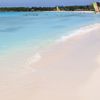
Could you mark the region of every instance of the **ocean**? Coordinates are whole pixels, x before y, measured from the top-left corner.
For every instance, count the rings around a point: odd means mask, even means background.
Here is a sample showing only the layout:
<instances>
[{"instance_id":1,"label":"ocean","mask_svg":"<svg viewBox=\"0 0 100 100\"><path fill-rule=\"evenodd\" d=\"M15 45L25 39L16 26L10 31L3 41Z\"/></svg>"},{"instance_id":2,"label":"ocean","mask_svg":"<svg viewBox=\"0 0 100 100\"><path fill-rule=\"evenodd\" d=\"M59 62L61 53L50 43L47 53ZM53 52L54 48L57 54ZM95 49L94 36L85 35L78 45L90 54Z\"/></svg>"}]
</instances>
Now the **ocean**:
<instances>
[{"instance_id":1,"label":"ocean","mask_svg":"<svg viewBox=\"0 0 100 100\"><path fill-rule=\"evenodd\" d=\"M74 32L82 27L97 23L99 23L100 21L100 16L99 14L80 12L0 12L0 61L4 63L8 61L12 54L15 59L17 54L17 61L24 61L23 64L28 60L25 60L32 57L35 55L38 59L39 55L39 51L41 51L41 49L45 48L54 43L56 40L61 39L65 36L69 36L70 34L74 34ZM7 65L5 66L9 67L9 63L8 66ZM12 66L13 68L13 65Z\"/></svg>"}]
</instances>

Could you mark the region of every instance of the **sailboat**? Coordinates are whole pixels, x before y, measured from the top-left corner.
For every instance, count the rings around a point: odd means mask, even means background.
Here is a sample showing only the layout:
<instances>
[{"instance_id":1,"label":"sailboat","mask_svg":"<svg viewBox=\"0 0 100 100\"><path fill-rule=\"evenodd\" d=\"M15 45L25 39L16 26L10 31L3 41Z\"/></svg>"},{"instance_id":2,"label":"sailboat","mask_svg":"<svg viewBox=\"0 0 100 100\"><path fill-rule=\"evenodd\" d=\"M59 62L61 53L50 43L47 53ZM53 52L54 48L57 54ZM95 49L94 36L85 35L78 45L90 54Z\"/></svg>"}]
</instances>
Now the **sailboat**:
<instances>
[{"instance_id":1,"label":"sailboat","mask_svg":"<svg viewBox=\"0 0 100 100\"><path fill-rule=\"evenodd\" d=\"M56 10L59 11L60 11L60 9L57 5Z\"/></svg>"}]
</instances>

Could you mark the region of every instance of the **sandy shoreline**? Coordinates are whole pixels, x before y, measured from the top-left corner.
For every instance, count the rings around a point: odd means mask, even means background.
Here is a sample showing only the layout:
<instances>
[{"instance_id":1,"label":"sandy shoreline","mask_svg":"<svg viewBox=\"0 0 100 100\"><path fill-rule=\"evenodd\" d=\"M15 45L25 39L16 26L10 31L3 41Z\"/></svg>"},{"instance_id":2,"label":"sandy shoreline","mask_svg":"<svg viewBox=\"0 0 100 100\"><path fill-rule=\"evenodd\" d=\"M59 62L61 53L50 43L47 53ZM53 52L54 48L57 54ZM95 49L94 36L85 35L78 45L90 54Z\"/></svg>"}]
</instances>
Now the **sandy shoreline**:
<instances>
[{"instance_id":1,"label":"sandy shoreline","mask_svg":"<svg viewBox=\"0 0 100 100\"><path fill-rule=\"evenodd\" d=\"M70 12L83 13L94 13L94 11L43 11L46 12L60 12L58 13L63 12Z\"/></svg>"},{"instance_id":2,"label":"sandy shoreline","mask_svg":"<svg viewBox=\"0 0 100 100\"><path fill-rule=\"evenodd\" d=\"M88 26L84 28L77 31L75 35L72 35L68 37L64 37L55 43L55 44L40 52L40 55L37 55L36 58L40 60L34 63L28 63L30 64L29 68L22 69L19 72L19 69L9 72L9 74L2 77L1 75L0 80L1 80L0 85L0 99L3 100L68 100L100 100L100 94L99 96L100 88L100 82L99 78L100 74L100 35L100 24L96 24L94 25ZM18 64L13 61L14 65ZM18 68L20 68L19 65Z\"/></svg>"},{"instance_id":3,"label":"sandy shoreline","mask_svg":"<svg viewBox=\"0 0 100 100\"><path fill-rule=\"evenodd\" d=\"M63 41L47 49L46 51L42 52L42 59L40 59L40 61L35 64L32 65L32 68L35 68L36 72L40 71L41 72L40 76L41 78L40 83L42 86L40 84L40 89L41 91L40 93L44 100L44 98L45 98L49 100L51 99L54 100L67 100L65 99L72 100L95 100L95 99L99 100L100 98L99 92L100 84L99 86L100 80L99 82L100 70L100 45L100 32L99 34L100 28L100 24L96 24L94 25L88 26L84 28L77 31L75 35L73 37L72 35L61 40L64 40L64 43Z\"/></svg>"}]
</instances>

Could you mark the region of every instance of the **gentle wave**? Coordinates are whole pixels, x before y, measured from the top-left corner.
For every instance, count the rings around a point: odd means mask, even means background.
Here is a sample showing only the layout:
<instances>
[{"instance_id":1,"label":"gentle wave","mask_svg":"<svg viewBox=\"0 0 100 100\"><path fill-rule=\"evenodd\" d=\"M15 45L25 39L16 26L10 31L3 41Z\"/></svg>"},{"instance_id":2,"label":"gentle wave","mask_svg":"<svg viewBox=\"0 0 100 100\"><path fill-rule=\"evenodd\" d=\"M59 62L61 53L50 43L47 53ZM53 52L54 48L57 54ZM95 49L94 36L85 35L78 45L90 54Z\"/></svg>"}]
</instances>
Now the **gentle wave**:
<instances>
[{"instance_id":1,"label":"gentle wave","mask_svg":"<svg viewBox=\"0 0 100 100\"><path fill-rule=\"evenodd\" d=\"M70 34L69 35L61 36L61 38L56 40L56 42L64 42L68 39L70 39L70 38L78 35L82 35L91 31L99 27L100 27L100 24L98 23L95 24L86 26L85 26L77 30L76 30Z\"/></svg>"},{"instance_id":2,"label":"gentle wave","mask_svg":"<svg viewBox=\"0 0 100 100\"><path fill-rule=\"evenodd\" d=\"M59 39L56 40L56 43L63 42L64 42L69 39L75 36L79 35L83 35L92 31L93 30L94 30L99 27L100 27L100 24L98 23L97 23L93 25L89 25L81 28L73 32L72 33L72 34L64 36L63 36ZM35 63L41 60L39 59L42 59L42 55L41 57L40 53L36 52L38 53L36 53L32 56L27 59L26 62L26 66L30 66Z\"/></svg>"},{"instance_id":3,"label":"gentle wave","mask_svg":"<svg viewBox=\"0 0 100 100\"><path fill-rule=\"evenodd\" d=\"M41 55L38 53L35 54L27 59L26 64L26 65L30 65L37 62L41 59Z\"/></svg>"}]
</instances>

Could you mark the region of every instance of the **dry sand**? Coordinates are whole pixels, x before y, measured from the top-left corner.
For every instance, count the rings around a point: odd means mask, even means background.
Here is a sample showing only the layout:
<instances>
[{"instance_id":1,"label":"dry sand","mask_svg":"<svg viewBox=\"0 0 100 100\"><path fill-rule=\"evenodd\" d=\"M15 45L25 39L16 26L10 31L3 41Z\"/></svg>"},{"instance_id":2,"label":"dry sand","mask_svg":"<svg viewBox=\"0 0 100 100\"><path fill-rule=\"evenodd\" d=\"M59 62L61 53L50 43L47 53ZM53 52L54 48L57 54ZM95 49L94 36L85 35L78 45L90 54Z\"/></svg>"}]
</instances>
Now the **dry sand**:
<instances>
[{"instance_id":1,"label":"dry sand","mask_svg":"<svg viewBox=\"0 0 100 100\"><path fill-rule=\"evenodd\" d=\"M82 33L72 36L64 41L57 43L50 47L40 53L41 56L39 61L35 63L31 63L29 67L29 69L25 67L25 69L15 71L14 73L12 70L12 74L9 70L9 74L5 77L0 76L0 81L1 79L0 86L0 100L100 100L100 23L95 25L88 28L88 31L81 31Z\"/></svg>"}]
</instances>

